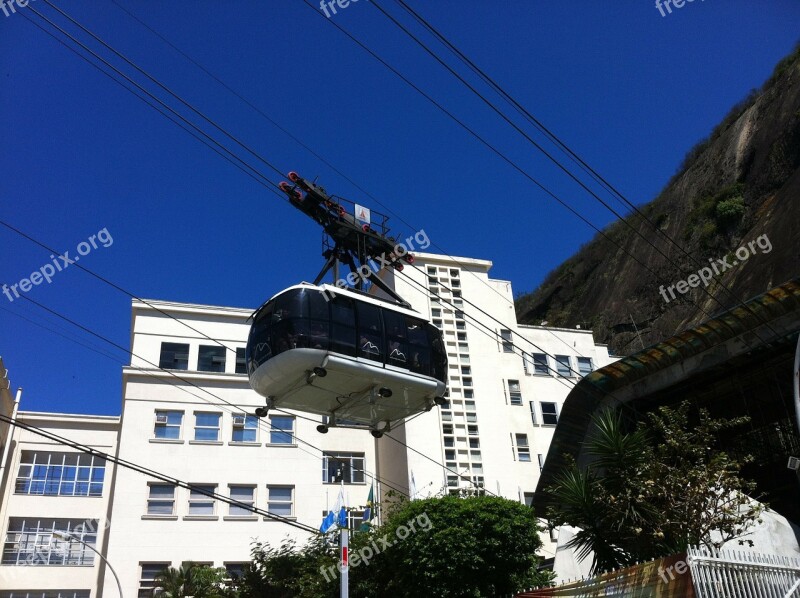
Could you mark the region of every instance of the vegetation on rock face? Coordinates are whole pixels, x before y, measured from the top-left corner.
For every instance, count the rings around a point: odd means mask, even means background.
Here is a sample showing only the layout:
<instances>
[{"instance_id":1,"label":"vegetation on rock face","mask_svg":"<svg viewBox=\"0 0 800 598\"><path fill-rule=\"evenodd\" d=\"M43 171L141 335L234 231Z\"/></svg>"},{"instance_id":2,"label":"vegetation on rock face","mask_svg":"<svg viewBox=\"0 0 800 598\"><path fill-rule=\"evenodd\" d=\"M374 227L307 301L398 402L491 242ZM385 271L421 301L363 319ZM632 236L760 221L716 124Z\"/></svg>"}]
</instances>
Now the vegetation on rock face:
<instances>
[{"instance_id":1,"label":"vegetation on rock face","mask_svg":"<svg viewBox=\"0 0 800 598\"><path fill-rule=\"evenodd\" d=\"M581 559L593 552L595 572L614 569L685 551L688 545L720 546L726 541L744 537L759 518L764 507L748 498L756 485L739 476L740 469L752 459L747 456L736 458L714 447L720 433L746 422L748 418L712 419L706 410L694 411L687 401L676 408L663 407L652 413L634 429L627 430L619 412L607 411L593 418L594 430L587 443L587 453L594 461L583 470L573 462L562 471L553 485L547 489L553 500L546 516L552 525L570 525L580 529L567 545L576 549Z\"/></svg>"},{"instance_id":2,"label":"vegetation on rock face","mask_svg":"<svg viewBox=\"0 0 800 598\"><path fill-rule=\"evenodd\" d=\"M744 196L745 188L744 183L736 183L726 187L714 194L709 194L699 197L695 202L687 217L687 222L683 238L687 240L697 236L703 249L712 249L722 247L728 244L729 236L737 233L746 209Z\"/></svg>"}]
</instances>

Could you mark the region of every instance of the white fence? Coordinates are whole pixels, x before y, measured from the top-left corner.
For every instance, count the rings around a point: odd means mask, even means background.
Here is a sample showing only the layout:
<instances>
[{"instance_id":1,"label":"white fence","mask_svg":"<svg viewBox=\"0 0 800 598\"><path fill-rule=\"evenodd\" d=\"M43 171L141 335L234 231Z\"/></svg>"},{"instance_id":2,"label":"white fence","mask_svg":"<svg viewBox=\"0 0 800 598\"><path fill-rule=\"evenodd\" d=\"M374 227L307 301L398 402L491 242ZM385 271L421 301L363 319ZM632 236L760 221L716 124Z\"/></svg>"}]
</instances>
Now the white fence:
<instances>
[{"instance_id":1,"label":"white fence","mask_svg":"<svg viewBox=\"0 0 800 598\"><path fill-rule=\"evenodd\" d=\"M800 559L782 556L769 555L732 550L715 550L704 547L696 548L690 547L687 552L687 559L691 572L695 591L697 598L800 598Z\"/></svg>"}]
</instances>

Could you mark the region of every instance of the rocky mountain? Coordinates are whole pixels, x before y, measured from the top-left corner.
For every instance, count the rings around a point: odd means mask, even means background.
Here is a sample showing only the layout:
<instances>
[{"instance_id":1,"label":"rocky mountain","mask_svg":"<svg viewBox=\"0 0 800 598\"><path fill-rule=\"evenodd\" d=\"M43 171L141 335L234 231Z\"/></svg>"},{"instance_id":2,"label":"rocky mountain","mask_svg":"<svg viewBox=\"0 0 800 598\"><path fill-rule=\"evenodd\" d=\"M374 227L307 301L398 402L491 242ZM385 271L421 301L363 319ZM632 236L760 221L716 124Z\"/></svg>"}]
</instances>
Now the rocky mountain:
<instances>
[{"instance_id":1,"label":"rocky mountain","mask_svg":"<svg viewBox=\"0 0 800 598\"><path fill-rule=\"evenodd\" d=\"M634 213L611 225L545 278L539 289L516 300L517 317L521 323L592 328L598 342L608 343L613 354L629 354L672 335L787 280L800 276L800 45L795 52L780 62L766 84L732 109L709 137L690 151L678 172L656 198L639 209L643 216Z\"/></svg>"}]
</instances>

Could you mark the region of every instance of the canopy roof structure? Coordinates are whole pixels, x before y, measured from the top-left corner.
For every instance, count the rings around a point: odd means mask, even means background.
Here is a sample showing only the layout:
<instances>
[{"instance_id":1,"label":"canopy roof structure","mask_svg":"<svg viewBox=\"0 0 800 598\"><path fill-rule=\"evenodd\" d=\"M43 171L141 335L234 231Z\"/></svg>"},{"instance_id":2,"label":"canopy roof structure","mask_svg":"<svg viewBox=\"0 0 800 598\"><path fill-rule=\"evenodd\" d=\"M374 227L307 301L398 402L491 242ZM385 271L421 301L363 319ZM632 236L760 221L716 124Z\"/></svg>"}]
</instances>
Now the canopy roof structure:
<instances>
[{"instance_id":1,"label":"canopy roof structure","mask_svg":"<svg viewBox=\"0 0 800 598\"><path fill-rule=\"evenodd\" d=\"M598 370L583 378L572 390L565 401L538 485L534 503L542 513L548 498L543 491L563 468L568 454L583 466L590 461L582 448L594 414L606 408L621 408L635 420L659 406L676 404L687 398L716 417L750 416L750 423L737 429L722 441L726 448L751 453L756 459L743 473L755 480L771 507L792 521L800 522L800 482L795 472L787 468L788 456L800 456L800 435L797 430L792 386L795 348L800 327L800 277L780 285L701 324Z\"/></svg>"}]
</instances>

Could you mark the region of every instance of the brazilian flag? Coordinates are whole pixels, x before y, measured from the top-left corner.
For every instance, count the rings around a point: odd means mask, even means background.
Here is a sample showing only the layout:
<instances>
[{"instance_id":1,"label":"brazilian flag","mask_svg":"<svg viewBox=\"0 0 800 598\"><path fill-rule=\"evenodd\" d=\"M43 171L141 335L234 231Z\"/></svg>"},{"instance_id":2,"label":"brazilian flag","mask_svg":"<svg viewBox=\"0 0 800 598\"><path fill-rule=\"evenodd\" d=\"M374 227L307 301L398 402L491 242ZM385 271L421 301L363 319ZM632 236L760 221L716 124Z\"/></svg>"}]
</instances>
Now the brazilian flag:
<instances>
[{"instance_id":1,"label":"brazilian flag","mask_svg":"<svg viewBox=\"0 0 800 598\"><path fill-rule=\"evenodd\" d=\"M365 508L361 525L360 526L359 531L363 531L368 530L370 526L369 522L374 516L374 487L371 486L368 496L366 508Z\"/></svg>"}]
</instances>

